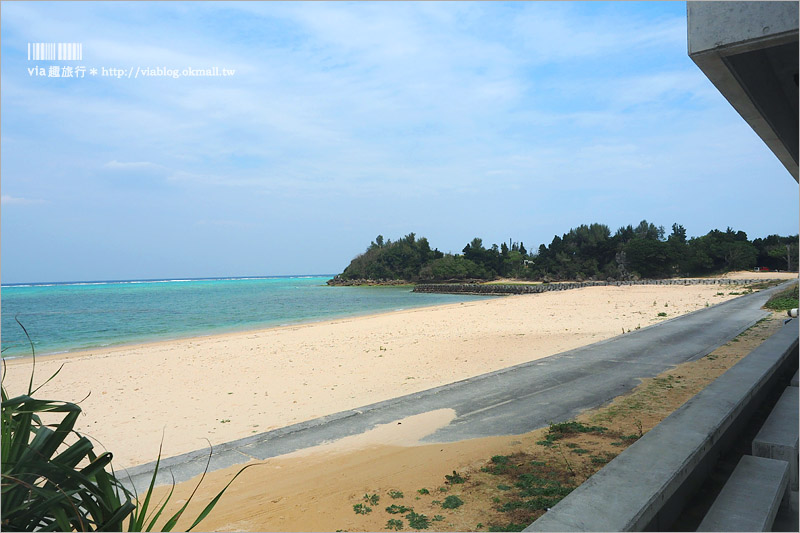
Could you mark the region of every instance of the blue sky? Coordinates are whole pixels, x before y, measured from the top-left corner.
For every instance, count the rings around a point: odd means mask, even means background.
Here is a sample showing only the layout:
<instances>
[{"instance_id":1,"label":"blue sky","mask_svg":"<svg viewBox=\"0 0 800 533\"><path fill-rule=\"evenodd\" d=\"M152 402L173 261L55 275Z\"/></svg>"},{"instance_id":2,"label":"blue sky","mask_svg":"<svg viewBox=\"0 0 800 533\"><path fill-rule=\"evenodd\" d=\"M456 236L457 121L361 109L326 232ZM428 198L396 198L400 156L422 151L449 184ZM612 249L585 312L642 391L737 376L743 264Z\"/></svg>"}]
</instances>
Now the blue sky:
<instances>
[{"instance_id":1,"label":"blue sky","mask_svg":"<svg viewBox=\"0 0 800 533\"><path fill-rule=\"evenodd\" d=\"M685 2L378 3L2 2L1 170L2 174L2 282L338 273L380 233L392 240L413 231L441 250L457 252L476 235L488 243L521 239L530 250L582 223L602 222L613 229L645 219L658 225L684 224L690 237L730 226L753 237L798 232L798 189L795 181L687 56ZM228 77L108 77L101 69L204 68L235 69ZM83 61L28 61L28 42L78 42L83 44ZM50 65L96 67L99 75L71 79L29 75L29 67Z\"/></svg>"}]
</instances>

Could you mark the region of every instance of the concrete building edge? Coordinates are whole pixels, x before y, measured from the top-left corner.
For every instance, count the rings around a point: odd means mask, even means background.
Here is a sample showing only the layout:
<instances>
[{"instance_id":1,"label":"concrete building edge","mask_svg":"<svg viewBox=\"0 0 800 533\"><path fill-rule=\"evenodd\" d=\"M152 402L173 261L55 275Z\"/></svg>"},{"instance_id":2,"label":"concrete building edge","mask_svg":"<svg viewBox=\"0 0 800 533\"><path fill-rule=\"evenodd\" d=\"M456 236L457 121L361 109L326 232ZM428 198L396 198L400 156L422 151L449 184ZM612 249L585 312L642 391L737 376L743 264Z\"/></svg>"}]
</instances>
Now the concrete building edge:
<instances>
[{"instance_id":1,"label":"concrete building edge","mask_svg":"<svg viewBox=\"0 0 800 533\"><path fill-rule=\"evenodd\" d=\"M721 54L716 49L705 52L701 52L691 55L692 60L727 101L762 140L796 180L798 176L798 163L794 160L777 135L772 126L757 109L745 91L739 86L728 84L728 76L735 76L735 73L730 70L724 60L725 56L731 54ZM788 35L796 40L798 34Z\"/></svg>"}]
</instances>

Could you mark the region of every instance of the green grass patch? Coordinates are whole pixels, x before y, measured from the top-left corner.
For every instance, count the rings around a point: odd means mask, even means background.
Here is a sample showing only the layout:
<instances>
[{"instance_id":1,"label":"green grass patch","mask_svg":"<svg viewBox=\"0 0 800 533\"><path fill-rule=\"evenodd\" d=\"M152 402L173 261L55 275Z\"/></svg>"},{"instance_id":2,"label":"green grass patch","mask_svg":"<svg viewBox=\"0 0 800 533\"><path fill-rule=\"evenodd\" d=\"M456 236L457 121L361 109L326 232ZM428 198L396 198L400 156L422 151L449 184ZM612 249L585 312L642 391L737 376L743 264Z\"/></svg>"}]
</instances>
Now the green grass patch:
<instances>
[{"instance_id":1,"label":"green grass patch","mask_svg":"<svg viewBox=\"0 0 800 533\"><path fill-rule=\"evenodd\" d=\"M784 311L798 307L798 284L794 284L794 285L772 296L767 302L764 307L774 311Z\"/></svg>"}]
</instances>

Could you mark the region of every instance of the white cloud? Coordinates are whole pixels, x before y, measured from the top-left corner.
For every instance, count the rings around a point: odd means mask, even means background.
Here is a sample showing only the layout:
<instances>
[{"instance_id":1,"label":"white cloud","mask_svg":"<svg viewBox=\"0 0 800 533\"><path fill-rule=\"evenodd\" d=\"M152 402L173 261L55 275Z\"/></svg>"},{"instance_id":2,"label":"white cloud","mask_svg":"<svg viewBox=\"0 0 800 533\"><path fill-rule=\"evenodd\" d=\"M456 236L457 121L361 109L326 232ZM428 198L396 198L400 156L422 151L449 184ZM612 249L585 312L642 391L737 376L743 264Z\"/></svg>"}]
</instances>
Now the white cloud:
<instances>
[{"instance_id":1,"label":"white cloud","mask_svg":"<svg viewBox=\"0 0 800 533\"><path fill-rule=\"evenodd\" d=\"M116 160L108 161L104 166L106 168L127 170L128 169L142 169L146 168L150 169L157 168L164 168L159 165L149 162L120 162Z\"/></svg>"},{"instance_id":2,"label":"white cloud","mask_svg":"<svg viewBox=\"0 0 800 533\"><path fill-rule=\"evenodd\" d=\"M34 199L19 197L15 197L7 194L3 194L0 198L2 205L24 205L41 204L46 202L40 199Z\"/></svg>"}]
</instances>

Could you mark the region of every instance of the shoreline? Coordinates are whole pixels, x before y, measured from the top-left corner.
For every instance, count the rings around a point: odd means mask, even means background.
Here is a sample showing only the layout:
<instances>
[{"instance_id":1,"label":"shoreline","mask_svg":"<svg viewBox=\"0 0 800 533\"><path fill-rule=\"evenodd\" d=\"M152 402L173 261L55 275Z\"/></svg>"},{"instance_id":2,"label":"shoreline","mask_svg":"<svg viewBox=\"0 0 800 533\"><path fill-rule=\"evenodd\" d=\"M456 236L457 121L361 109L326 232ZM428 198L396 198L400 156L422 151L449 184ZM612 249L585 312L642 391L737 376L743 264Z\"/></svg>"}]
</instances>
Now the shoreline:
<instances>
[{"instance_id":1,"label":"shoreline","mask_svg":"<svg viewBox=\"0 0 800 533\"><path fill-rule=\"evenodd\" d=\"M95 439L115 454L115 469L154 461L163 435L163 458L207 447L206 439L214 445L477 376L603 340L734 298L724 286L645 286L599 287L454 303L266 329L37 357L35 386L41 383L64 364L60 374L37 393L37 397L80 402L83 412L75 429ZM12 397L26 390L31 371L27 359L16 359L7 365L4 385Z\"/></svg>"},{"instance_id":2,"label":"shoreline","mask_svg":"<svg viewBox=\"0 0 800 533\"><path fill-rule=\"evenodd\" d=\"M49 353L36 354L36 363L61 359L72 359L97 355L104 356L114 355L116 352L165 346L169 346L175 343L183 343L206 339L211 340L225 340L229 338L236 339L243 335L260 334L284 330L295 330L302 327L337 324L356 319L363 319L414 311L424 309L435 309L459 306L463 303L479 302L505 297L501 295L493 295L480 300L471 300L467 302L462 302L439 304L374 312L366 312L362 314L340 315L332 318L310 319L288 324L282 324L273 326L259 327L251 329L223 331L204 334L193 334L188 336L157 340L116 344L105 346ZM6 364L10 366L18 366L26 362L32 362L33 356L12 356L5 358Z\"/></svg>"},{"instance_id":3,"label":"shoreline","mask_svg":"<svg viewBox=\"0 0 800 533\"><path fill-rule=\"evenodd\" d=\"M93 353L140 347L189 340L197 338L206 338L218 336L237 335L262 332L275 329L296 327L305 325L322 324L342 320L375 316L417 309L425 309L451 305L457 305L462 302L446 303L425 304L417 306L383 310L370 310L348 314L340 314L324 317L290 320L286 323L280 323L272 325L263 324L254 327L246 326L242 329L236 328L232 329L220 328L208 333L194 332L183 335L140 340L136 340L76 349L69 349L52 352L36 353L36 359L66 357L76 357ZM33 356L29 353L22 355L13 354L3 357L8 364L14 364L21 361L32 360ZM480 301L504 296L498 294L490 295L468 295L472 296L481 296L481 299L471 299L466 301Z\"/></svg>"},{"instance_id":4,"label":"shoreline","mask_svg":"<svg viewBox=\"0 0 800 533\"><path fill-rule=\"evenodd\" d=\"M322 317L283 321L236 327L220 327L211 331L201 330L167 335L159 337L146 337L85 347L50 350L36 353L36 359L66 357L76 357L102 351L110 351L222 335L233 335L260 332L277 328L323 323L340 319L366 317L412 309L430 308L456 304L436 303L398 309L374 310ZM473 296L488 298L546 291L528 290L532 287L540 289L541 282L507 279L501 279L493 281L478 283L448 283L420 284L388 282L384 284L379 282L363 285L351 285L360 288L413 288L411 292ZM715 280L717 284L743 284L796 278L798 274L789 272L758 272L740 271L726 273L720 276L704 278L671 278L663 280L644 280L629 282L555 282L547 283L556 291L558 286L571 285L570 290L587 286L606 286L635 285L672 284L680 285L680 281L694 283ZM285 278L290 279L322 278L326 276L274 276L270 277L236 278L212 278L114 281L68 282L57 284L72 285L130 283L147 283L230 280L253 280ZM2 356L8 364L12 364L33 359L26 346L24 353L14 353ZM486 286L486 290L440 290L449 285L470 287L474 285ZM39 284L18 284L10 286L34 286ZM434 286L437 290L425 290Z\"/></svg>"}]
</instances>

